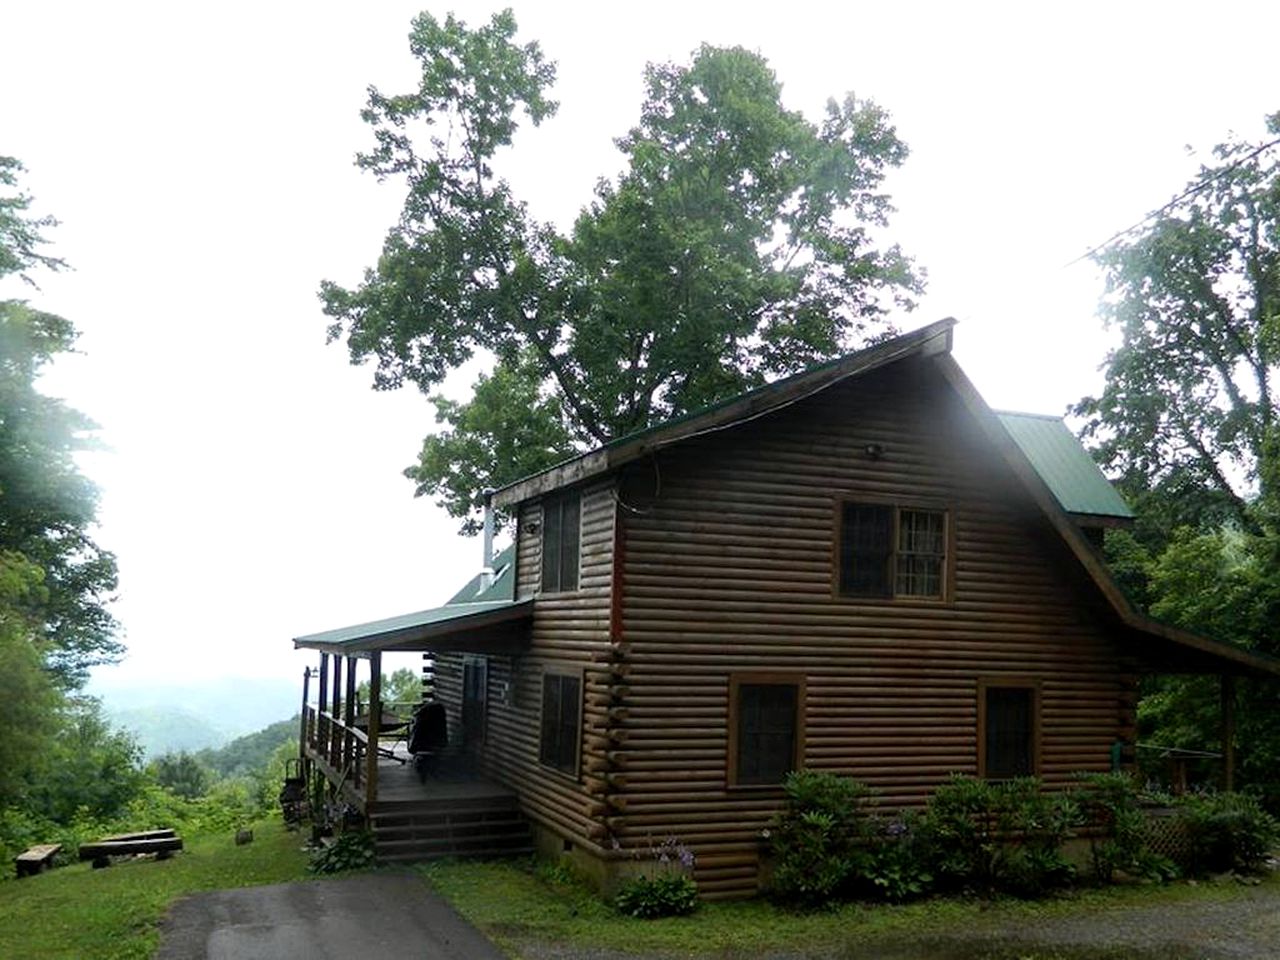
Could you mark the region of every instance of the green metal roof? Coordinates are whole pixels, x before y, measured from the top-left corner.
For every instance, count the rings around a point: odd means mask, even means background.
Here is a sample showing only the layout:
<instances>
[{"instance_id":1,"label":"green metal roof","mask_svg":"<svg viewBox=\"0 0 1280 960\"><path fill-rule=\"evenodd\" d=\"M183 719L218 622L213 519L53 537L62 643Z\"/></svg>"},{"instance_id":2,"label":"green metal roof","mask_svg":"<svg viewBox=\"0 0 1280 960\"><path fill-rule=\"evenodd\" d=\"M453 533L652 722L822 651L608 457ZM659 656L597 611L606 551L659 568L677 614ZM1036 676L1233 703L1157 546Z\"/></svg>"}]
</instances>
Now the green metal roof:
<instances>
[{"instance_id":1,"label":"green metal roof","mask_svg":"<svg viewBox=\"0 0 1280 960\"><path fill-rule=\"evenodd\" d=\"M493 562L493 581L487 590L481 590L481 574L476 575L446 602L446 606L479 601L514 600L514 576L515 545L512 544L495 556Z\"/></svg>"},{"instance_id":2,"label":"green metal roof","mask_svg":"<svg viewBox=\"0 0 1280 960\"><path fill-rule=\"evenodd\" d=\"M530 615L532 600L517 602L514 598L514 568L515 544L498 553L494 560L494 580L487 589L481 589L478 573L443 606L294 638L295 647L327 650L333 652L363 651L392 648L400 644L413 643L520 618Z\"/></svg>"},{"instance_id":3,"label":"green metal roof","mask_svg":"<svg viewBox=\"0 0 1280 960\"><path fill-rule=\"evenodd\" d=\"M1133 512L1106 478L1080 442L1058 417L1008 412L996 412L998 419L1067 513L1132 519Z\"/></svg>"}]
</instances>

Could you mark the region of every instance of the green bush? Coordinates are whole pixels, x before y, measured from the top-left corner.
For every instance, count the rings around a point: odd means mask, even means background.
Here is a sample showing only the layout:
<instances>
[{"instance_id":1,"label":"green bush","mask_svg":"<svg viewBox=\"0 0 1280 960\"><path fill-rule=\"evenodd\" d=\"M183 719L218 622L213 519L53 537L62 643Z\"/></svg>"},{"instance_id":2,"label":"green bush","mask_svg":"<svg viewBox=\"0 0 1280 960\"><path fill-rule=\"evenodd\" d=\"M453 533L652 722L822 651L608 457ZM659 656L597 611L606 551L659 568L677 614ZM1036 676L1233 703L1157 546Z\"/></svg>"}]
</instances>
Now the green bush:
<instances>
[{"instance_id":1,"label":"green bush","mask_svg":"<svg viewBox=\"0 0 1280 960\"><path fill-rule=\"evenodd\" d=\"M956 889L1008 892L1023 896L1035 896L1070 882L1075 872L1062 855L1062 846L1080 820L1080 813L1071 795L1044 792L1037 778L1020 778L995 783L967 776L955 775L932 796L921 825L934 874L941 884Z\"/></svg>"},{"instance_id":2,"label":"green bush","mask_svg":"<svg viewBox=\"0 0 1280 960\"><path fill-rule=\"evenodd\" d=\"M871 795L870 789L861 783L829 773L803 770L789 774L784 782L785 806L770 826L768 836L774 867L769 893L773 898L793 905L810 908L824 904L842 894L855 878L869 875L873 860L871 842L876 832L874 822L867 810Z\"/></svg>"},{"instance_id":3,"label":"green bush","mask_svg":"<svg viewBox=\"0 0 1280 960\"><path fill-rule=\"evenodd\" d=\"M1275 819L1265 812L1256 798L1244 794L1224 793L1189 796L1180 802L1179 813L1187 831L1188 843L1187 868L1194 874L1234 870L1251 873L1261 869L1268 856L1280 840L1280 826Z\"/></svg>"},{"instance_id":4,"label":"green bush","mask_svg":"<svg viewBox=\"0 0 1280 960\"><path fill-rule=\"evenodd\" d=\"M1133 876L1157 880L1171 879L1177 875L1177 869L1172 861L1151 851L1148 847L1148 821L1142 805L1142 797L1133 779L1124 773L1081 774L1075 795L1086 823L1092 828L1089 834L1092 874L1099 883L1112 883L1118 870Z\"/></svg>"},{"instance_id":5,"label":"green bush","mask_svg":"<svg viewBox=\"0 0 1280 960\"><path fill-rule=\"evenodd\" d=\"M371 867L375 859L375 850L372 834L366 831L356 831L352 830L340 835L330 844L317 850L312 856L308 869L316 874L330 874Z\"/></svg>"},{"instance_id":6,"label":"green bush","mask_svg":"<svg viewBox=\"0 0 1280 960\"><path fill-rule=\"evenodd\" d=\"M873 848L871 860L865 876L866 891L870 896L896 903L923 895L929 891L933 883L929 853L919 826L919 817L909 814L888 824L883 835Z\"/></svg>"},{"instance_id":7,"label":"green bush","mask_svg":"<svg viewBox=\"0 0 1280 960\"><path fill-rule=\"evenodd\" d=\"M628 882L616 896L615 905L620 912L630 916L645 919L685 915L693 912L698 906L698 894L696 882L685 874L666 873L653 877L639 877Z\"/></svg>"}]
</instances>

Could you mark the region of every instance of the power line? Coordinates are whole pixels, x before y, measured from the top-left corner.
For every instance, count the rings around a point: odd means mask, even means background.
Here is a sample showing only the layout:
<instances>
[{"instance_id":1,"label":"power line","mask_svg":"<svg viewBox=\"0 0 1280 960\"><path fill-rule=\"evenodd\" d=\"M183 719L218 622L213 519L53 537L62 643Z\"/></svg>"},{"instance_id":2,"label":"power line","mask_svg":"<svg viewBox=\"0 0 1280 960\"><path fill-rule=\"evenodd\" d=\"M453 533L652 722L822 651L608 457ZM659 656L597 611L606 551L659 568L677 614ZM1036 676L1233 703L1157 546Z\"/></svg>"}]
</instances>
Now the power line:
<instances>
[{"instance_id":1,"label":"power line","mask_svg":"<svg viewBox=\"0 0 1280 960\"><path fill-rule=\"evenodd\" d=\"M1256 148L1236 161L1193 185L1159 208L1147 214L1134 224L1119 231L1106 240L1065 264L1064 269L1091 257L1120 238L1167 212L1189 197L1203 190L1247 162L1280 143L1280 137Z\"/></svg>"}]
</instances>

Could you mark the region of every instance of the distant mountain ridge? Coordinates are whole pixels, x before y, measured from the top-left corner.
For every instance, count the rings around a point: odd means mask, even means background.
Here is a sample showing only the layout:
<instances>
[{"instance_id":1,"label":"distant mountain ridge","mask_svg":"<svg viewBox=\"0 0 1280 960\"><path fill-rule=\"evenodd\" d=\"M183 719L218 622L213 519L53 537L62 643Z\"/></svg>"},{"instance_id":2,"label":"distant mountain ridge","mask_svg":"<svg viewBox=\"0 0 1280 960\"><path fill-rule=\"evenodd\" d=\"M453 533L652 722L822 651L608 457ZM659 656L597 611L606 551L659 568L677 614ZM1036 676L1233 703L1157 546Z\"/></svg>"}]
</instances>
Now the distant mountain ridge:
<instances>
[{"instance_id":1,"label":"distant mountain ridge","mask_svg":"<svg viewBox=\"0 0 1280 960\"><path fill-rule=\"evenodd\" d=\"M118 726L133 731L149 760L166 752L195 751L224 746L236 737L256 732L298 713L301 694L300 686L274 678L216 678L202 684L147 684L135 682L115 682L108 674L102 677L95 676L86 692L102 700L105 713Z\"/></svg>"}]
</instances>

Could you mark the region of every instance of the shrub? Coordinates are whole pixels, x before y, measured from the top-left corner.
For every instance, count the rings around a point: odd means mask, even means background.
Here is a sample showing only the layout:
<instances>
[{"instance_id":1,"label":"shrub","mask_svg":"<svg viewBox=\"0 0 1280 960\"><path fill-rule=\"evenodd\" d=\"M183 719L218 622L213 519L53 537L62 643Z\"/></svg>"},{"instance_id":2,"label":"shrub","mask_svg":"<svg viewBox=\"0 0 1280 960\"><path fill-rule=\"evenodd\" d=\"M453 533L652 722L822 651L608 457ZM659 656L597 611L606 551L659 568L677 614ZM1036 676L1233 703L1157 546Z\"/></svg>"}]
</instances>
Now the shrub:
<instances>
[{"instance_id":1,"label":"shrub","mask_svg":"<svg viewBox=\"0 0 1280 960\"><path fill-rule=\"evenodd\" d=\"M1132 778L1122 773L1080 774L1080 787L1074 792L1086 822L1094 828L1089 837L1092 873L1096 880L1103 883L1113 882L1117 871L1152 879L1169 879L1176 875L1176 868L1171 861L1152 852L1148 847L1148 826L1139 791Z\"/></svg>"},{"instance_id":2,"label":"shrub","mask_svg":"<svg viewBox=\"0 0 1280 960\"><path fill-rule=\"evenodd\" d=\"M895 903L919 896L929 891L934 880L929 867L930 857L916 816L908 814L888 824L883 834L874 847L865 878L868 895Z\"/></svg>"},{"instance_id":3,"label":"shrub","mask_svg":"<svg viewBox=\"0 0 1280 960\"><path fill-rule=\"evenodd\" d=\"M698 902L697 886L693 879L683 874L666 873L653 877L639 877L628 882L616 896L615 905L619 911L630 916L645 919L684 915L691 913L697 908Z\"/></svg>"},{"instance_id":4,"label":"shrub","mask_svg":"<svg viewBox=\"0 0 1280 960\"><path fill-rule=\"evenodd\" d=\"M356 831L352 830L340 835L330 844L317 850L312 856L308 869L316 874L329 874L366 868L374 864L375 852L372 834L366 831Z\"/></svg>"},{"instance_id":5,"label":"shrub","mask_svg":"<svg viewBox=\"0 0 1280 960\"><path fill-rule=\"evenodd\" d=\"M1275 819L1265 812L1255 798L1244 794L1224 793L1189 796L1180 803L1180 814L1188 834L1188 869L1195 874L1233 870L1251 872L1259 870L1280 838L1280 826Z\"/></svg>"},{"instance_id":6,"label":"shrub","mask_svg":"<svg viewBox=\"0 0 1280 960\"><path fill-rule=\"evenodd\" d=\"M1001 890L1030 897L1069 882L1075 872L1061 854L1061 847L1079 821L1079 811L1070 795L1044 793L1037 778L1020 778L998 783L954 774L931 798L922 824L935 876L946 886L987 891Z\"/></svg>"},{"instance_id":7,"label":"shrub","mask_svg":"<svg viewBox=\"0 0 1280 960\"><path fill-rule=\"evenodd\" d=\"M790 773L784 782L785 806L771 825L768 836L775 867L769 893L777 900L803 907L816 907L837 897L854 877L869 875L872 862L870 843L875 832L874 824L866 809L871 793L865 785L831 773L804 770Z\"/></svg>"}]
</instances>

